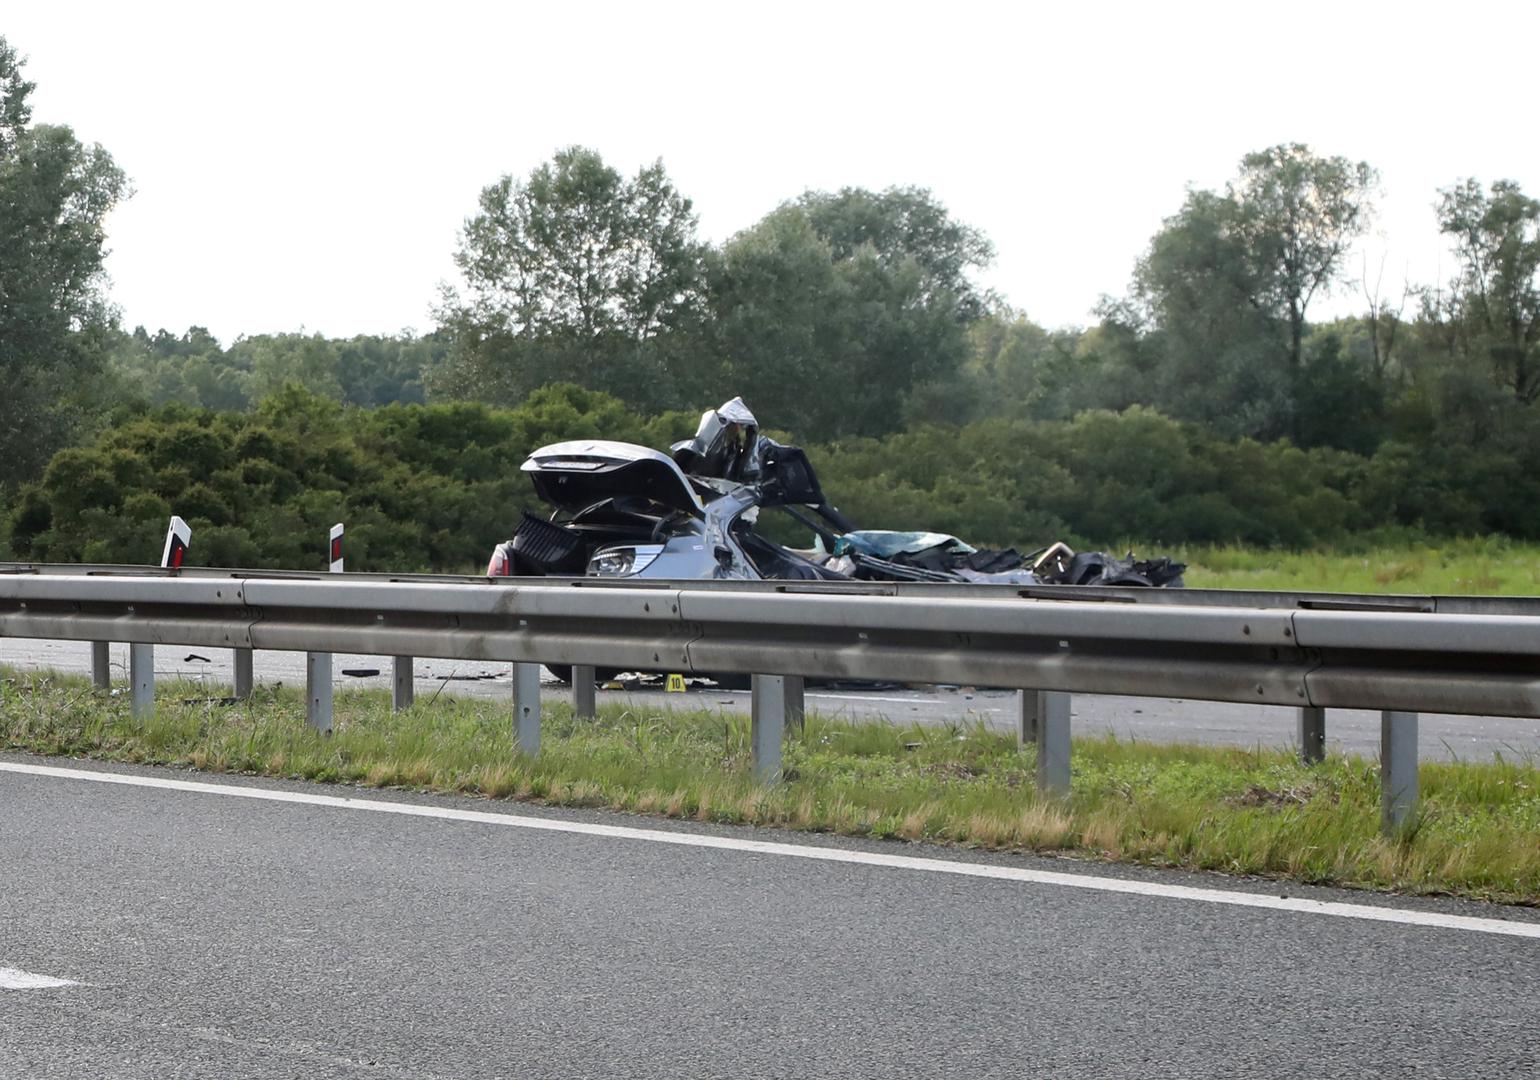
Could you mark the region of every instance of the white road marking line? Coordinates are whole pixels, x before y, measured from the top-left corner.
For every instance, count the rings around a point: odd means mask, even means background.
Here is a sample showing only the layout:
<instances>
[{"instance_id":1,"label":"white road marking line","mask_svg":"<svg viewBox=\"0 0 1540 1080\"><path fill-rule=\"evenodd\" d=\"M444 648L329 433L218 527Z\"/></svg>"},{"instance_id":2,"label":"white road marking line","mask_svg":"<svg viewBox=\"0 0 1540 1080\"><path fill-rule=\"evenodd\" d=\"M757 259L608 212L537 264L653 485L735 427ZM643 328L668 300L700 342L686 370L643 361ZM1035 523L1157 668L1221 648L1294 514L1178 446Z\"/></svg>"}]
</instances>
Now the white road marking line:
<instances>
[{"instance_id":1,"label":"white road marking line","mask_svg":"<svg viewBox=\"0 0 1540 1080\"><path fill-rule=\"evenodd\" d=\"M9 967L0 967L0 990L25 990L53 988L80 985L74 981L36 974Z\"/></svg>"},{"instance_id":2,"label":"white road marking line","mask_svg":"<svg viewBox=\"0 0 1540 1080\"><path fill-rule=\"evenodd\" d=\"M1357 919L1430 928L1493 934L1540 940L1540 923L1516 921L1189 886L891 854L601 824L281 790L72 769L1 761L0 772L380 813L468 822L497 826L862 865L1217 904L1303 914Z\"/></svg>"}]
</instances>

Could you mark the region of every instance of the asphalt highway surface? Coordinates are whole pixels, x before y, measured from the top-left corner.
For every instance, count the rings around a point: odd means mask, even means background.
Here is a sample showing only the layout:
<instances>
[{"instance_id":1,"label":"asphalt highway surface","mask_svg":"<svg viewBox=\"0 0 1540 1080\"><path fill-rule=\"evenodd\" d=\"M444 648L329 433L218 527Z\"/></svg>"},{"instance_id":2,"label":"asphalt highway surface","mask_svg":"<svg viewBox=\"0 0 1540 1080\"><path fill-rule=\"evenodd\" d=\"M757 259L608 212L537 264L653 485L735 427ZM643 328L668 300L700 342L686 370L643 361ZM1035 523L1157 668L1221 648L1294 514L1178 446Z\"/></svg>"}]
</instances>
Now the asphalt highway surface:
<instances>
[{"instance_id":1,"label":"asphalt highway surface","mask_svg":"<svg viewBox=\"0 0 1540 1080\"><path fill-rule=\"evenodd\" d=\"M1298 746L1295 710L1279 707L1117 696L1076 695L1071 711L1076 735L1114 734L1120 738L1157 742L1290 748ZM936 688L886 688L808 689L806 701L810 711L863 719L884 718L898 724L984 723L1001 730L1015 730L1016 694L1010 691L953 686ZM1509 759L1532 760L1540 755L1540 720L1423 714L1420 723L1419 755L1425 760L1489 761L1498 753ZM415 664L415 691L420 701L437 694L464 694L511 699L511 665L421 658ZM693 681L687 694L668 694L661 687L600 691L599 702L618 701L653 709L680 707L749 711L749 693L716 689L707 683ZM0 638L0 664L89 674L90 646L82 642ZM231 652L164 646L157 650L157 676L208 680L211 685L229 685L232 680ZM1378 712L1333 709L1327 713L1327 750L1375 758L1379 753L1380 720ZM390 658L337 654L334 664L334 685L389 688ZM302 686L305 678L305 654L290 652L256 652L254 666L257 681ZM127 681L127 646L112 645L113 678ZM570 692L551 679L544 693L553 700ZM378 675L359 677L343 675L345 671L379 671Z\"/></svg>"},{"instance_id":2,"label":"asphalt highway surface","mask_svg":"<svg viewBox=\"0 0 1540 1080\"><path fill-rule=\"evenodd\" d=\"M0 1078L642 1077L1533 1077L1540 1068L1540 918L1534 912L1447 901L1419 901L1079 863L672 823L589 811L557 812L496 803L0 755Z\"/></svg>"}]
</instances>

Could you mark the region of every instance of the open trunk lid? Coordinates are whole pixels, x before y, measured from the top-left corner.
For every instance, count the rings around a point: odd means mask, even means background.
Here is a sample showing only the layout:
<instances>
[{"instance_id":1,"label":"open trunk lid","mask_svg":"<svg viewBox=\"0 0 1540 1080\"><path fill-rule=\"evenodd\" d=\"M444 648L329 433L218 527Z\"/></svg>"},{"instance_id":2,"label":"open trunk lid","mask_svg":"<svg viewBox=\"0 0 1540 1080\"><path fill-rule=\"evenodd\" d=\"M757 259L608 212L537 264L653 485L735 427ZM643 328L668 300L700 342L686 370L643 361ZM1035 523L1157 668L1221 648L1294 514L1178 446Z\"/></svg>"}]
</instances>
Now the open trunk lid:
<instances>
[{"instance_id":1,"label":"open trunk lid","mask_svg":"<svg viewBox=\"0 0 1540 1080\"><path fill-rule=\"evenodd\" d=\"M605 440L577 440L548 445L533 452L520 468L530 476L539 497L559 509L577 511L606 499L645 499L674 510L701 513L704 507L688 478L667 454L634 444Z\"/></svg>"}]
</instances>

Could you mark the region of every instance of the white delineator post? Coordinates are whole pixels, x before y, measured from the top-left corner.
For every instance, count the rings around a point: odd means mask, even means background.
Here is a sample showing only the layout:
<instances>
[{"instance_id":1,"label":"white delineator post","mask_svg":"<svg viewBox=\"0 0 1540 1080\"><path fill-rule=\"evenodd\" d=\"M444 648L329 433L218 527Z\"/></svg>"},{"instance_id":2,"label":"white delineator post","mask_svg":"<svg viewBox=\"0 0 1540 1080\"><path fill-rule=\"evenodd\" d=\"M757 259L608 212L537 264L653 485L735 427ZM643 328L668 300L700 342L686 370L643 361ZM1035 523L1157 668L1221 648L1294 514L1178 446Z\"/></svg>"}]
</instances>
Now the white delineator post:
<instances>
[{"instance_id":1,"label":"white delineator post","mask_svg":"<svg viewBox=\"0 0 1540 1080\"><path fill-rule=\"evenodd\" d=\"M181 516L173 516L170 521L163 551L161 566L168 569L179 569L183 566L190 543L190 528Z\"/></svg>"},{"instance_id":2,"label":"white delineator post","mask_svg":"<svg viewBox=\"0 0 1540 1080\"><path fill-rule=\"evenodd\" d=\"M333 681L333 654L329 652L309 652L307 656L307 721L319 732L329 734L332 729L333 707L332 697ZM343 545L344 525L338 522L330 528L328 541L329 570L333 573L344 573Z\"/></svg>"}]
</instances>

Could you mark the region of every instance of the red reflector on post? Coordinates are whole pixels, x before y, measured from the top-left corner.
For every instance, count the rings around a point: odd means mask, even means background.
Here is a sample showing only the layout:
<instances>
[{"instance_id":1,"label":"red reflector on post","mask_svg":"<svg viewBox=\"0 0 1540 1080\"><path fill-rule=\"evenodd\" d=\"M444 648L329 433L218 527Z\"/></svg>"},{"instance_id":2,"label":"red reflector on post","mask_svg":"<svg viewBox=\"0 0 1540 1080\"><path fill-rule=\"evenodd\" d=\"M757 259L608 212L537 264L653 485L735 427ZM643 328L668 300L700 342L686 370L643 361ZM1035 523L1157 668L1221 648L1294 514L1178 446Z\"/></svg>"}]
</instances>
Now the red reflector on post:
<instances>
[{"instance_id":1,"label":"red reflector on post","mask_svg":"<svg viewBox=\"0 0 1540 1080\"><path fill-rule=\"evenodd\" d=\"M170 521L161 563L162 568L180 569L183 565L190 542L190 528L180 516L173 516Z\"/></svg>"}]
</instances>

